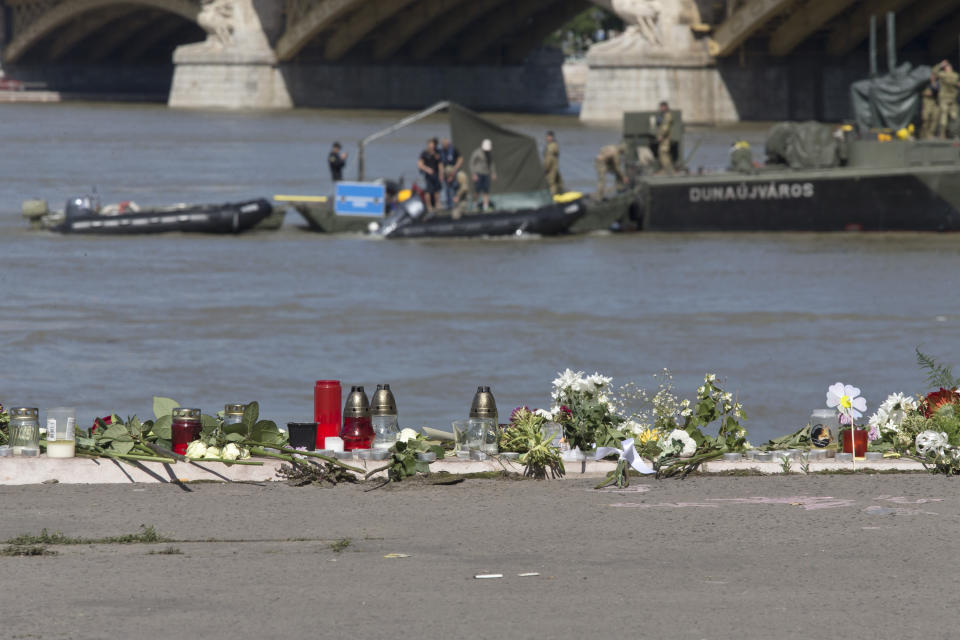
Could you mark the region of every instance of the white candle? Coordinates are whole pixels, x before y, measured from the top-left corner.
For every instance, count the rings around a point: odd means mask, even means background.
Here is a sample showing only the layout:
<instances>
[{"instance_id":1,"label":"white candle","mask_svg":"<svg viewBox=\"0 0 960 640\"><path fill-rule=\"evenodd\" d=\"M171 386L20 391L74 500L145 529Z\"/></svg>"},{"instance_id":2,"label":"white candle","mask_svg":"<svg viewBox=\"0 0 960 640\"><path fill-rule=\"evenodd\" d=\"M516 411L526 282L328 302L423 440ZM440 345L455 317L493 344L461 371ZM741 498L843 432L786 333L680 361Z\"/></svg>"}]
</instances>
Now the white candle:
<instances>
[{"instance_id":1,"label":"white candle","mask_svg":"<svg viewBox=\"0 0 960 640\"><path fill-rule=\"evenodd\" d=\"M338 437L326 437L325 440L324 448L331 451L335 452L344 452L344 442L342 438Z\"/></svg>"},{"instance_id":2,"label":"white candle","mask_svg":"<svg viewBox=\"0 0 960 640\"><path fill-rule=\"evenodd\" d=\"M75 457L75 441L71 439L72 440L64 440L48 441L46 449L46 454L48 458L71 458Z\"/></svg>"}]
</instances>

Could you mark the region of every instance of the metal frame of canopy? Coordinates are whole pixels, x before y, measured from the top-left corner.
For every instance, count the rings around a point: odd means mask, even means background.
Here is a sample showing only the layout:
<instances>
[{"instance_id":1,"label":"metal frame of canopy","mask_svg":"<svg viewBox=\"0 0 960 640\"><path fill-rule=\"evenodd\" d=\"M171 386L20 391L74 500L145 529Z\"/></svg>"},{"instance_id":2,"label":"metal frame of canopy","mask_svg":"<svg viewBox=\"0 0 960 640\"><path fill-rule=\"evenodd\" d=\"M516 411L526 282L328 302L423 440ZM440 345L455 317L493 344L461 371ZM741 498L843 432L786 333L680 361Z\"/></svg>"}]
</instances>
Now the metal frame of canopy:
<instances>
[{"instance_id":1,"label":"metal frame of canopy","mask_svg":"<svg viewBox=\"0 0 960 640\"><path fill-rule=\"evenodd\" d=\"M417 113L407 117L388 127L372 134L359 141L358 146L358 159L357 163L358 171L358 181L365 181L365 161L364 150L366 145L380 138L391 134L405 127L415 123L433 114L446 109L450 106L450 101L441 101Z\"/></svg>"},{"instance_id":2,"label":"metal frame of canopy","mask_svg":"<svg viewBox=\"0 0 960 640\"><path fill-rule=\"evenodd\" d=\"M497 176L491 185L491 194L496 195L503 206L514 208L540 206L552 200L548 189L537 143L532 136L505 127L452 101L442 101L434 104L362 139L358 144L357 176L359 181L366 180L365 151L368 144L444 110L449 117L450 137L463 153L462 157L468 162L472 151L480 146L484 139L493 141Z\"/></svg>"}]
</instances>

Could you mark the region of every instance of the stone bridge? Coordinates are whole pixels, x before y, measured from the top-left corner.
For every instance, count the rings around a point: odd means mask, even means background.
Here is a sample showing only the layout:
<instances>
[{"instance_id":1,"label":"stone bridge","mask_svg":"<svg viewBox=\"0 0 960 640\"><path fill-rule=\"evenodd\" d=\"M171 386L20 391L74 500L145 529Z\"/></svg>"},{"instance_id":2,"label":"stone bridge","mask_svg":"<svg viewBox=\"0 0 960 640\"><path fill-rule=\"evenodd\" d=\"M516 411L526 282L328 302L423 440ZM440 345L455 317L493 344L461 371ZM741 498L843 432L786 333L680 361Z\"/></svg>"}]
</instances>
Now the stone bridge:
<instances>
[{"instance_id":1,"label":"stone bridge","mask_svg":"<svg viewBox=\"0 0 960 640\"><path fill-rule=\"evenodd\" d=\"M0 60L7 71L64 83L108 84L112 73L129 79L166 77L171 105L270 108L296 105L414 107L449 97L479 108L556 108L566 103L558 57L540 49L542 39L591 4L585 0L0 0ZM869 16L894 11L898 17L896 44L904 58L919 62L938 59L956 50L960 21L960 0L591 0L619 11L627 19L629 46L608 46L592 57L591 70L628 66L663 67L667 77L678 69L699 69L691 82L709 83L713 94L690 99L730 102L735 113L724 107L703 119L731 119L750 111L738 96L762 93L771 80L784 85L787 94L808 91L824 94L866 69L865 45ZM673 95L670 81L643 89L658 98ZM820 95L811 115L821 115L827 101ZM810 84L811 73L828 79ZM592 92L603 91L595 78ZM778 97L759 95L760 103Z\"/></svg>"}]
</instances>

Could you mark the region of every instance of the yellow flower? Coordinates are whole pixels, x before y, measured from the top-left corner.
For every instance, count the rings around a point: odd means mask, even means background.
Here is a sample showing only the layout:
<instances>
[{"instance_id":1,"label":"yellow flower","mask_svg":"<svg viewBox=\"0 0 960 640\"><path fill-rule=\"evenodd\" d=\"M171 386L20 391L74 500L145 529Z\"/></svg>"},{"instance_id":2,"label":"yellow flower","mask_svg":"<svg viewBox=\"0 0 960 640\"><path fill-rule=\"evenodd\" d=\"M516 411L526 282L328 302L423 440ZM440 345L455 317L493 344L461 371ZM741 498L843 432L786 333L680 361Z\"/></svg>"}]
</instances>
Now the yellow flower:
<instances>
[{"instance_id":1,"label":"yellow flower","mask_svg":"<svg viewBox=\"0 0 960 640\"><path fill-rule=\"evenodd\" d=\"M653 428L644 429L641 433L636 436L637 441L641 446L651 441L659 440L660 436L660 432L659 429Z\"/></svg>"}]
</instances>

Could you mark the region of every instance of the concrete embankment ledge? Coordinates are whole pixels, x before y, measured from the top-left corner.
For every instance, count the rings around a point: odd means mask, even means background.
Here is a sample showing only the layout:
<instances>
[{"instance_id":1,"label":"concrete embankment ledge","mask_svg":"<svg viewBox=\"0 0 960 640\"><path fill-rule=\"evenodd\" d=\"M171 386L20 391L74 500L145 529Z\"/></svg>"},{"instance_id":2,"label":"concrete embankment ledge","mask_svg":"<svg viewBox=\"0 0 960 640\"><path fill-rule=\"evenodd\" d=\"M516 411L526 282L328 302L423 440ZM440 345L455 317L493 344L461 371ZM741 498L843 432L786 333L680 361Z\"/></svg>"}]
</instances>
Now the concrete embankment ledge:
<instances>
[{"instance_id":1,"label":"concrete embankment ledge","mask_svg":"<svg viewBox=\"0 0 960 640\"><path fill-rule=\"evenodd\" d=\"M202 482L265 482L281 480L277 472L283 462L270 460L259 465L233 465L201 460L171 464L154 462L129 463L100 458L49 459L42 456L34 458L13 457L0 459L0 485L26 485L47 483L76 484L108 484ZM842 462L831 460L811 461L806 469L807 473L830 472L908 472L923 471L923 466L916 461L901 459L886 459L875 461ZM431 472L443 472L460 475L506 471L523 474L523 465L507 459L492 458L482 461L441 460L430 464ZM706 463L700 467L700 474L743 474L780 475L786 472L782 463L748 461L728 462L719 460ZM566 480L585 478L601 478L616 468L615 461L565 462ZM385 465L384 461L364 460L341 461L369 472ZM798 462L792 462L789 473L804 473Z\"/></svg>"}]
</instances>

